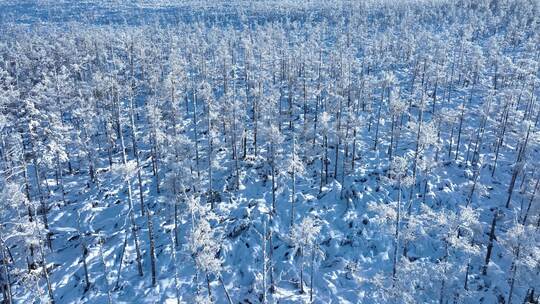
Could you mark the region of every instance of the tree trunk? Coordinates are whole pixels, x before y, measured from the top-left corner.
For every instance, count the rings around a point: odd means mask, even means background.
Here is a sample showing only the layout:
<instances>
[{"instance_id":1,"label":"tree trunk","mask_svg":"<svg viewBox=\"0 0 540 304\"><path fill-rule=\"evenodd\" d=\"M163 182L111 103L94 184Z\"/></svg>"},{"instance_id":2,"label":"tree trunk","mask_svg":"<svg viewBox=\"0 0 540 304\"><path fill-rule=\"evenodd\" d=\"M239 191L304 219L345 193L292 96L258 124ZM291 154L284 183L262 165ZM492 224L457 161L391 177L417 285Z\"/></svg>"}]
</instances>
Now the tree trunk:
<instances>
[{"instance_id":1,"label":"tree trunk","mask_svg":"<svg viewBox=\"0 0 540 304\"><path fill-rule=\"evenodd\" d=\"M397 213L395 230L394 239L394 251L393 260L392 271L393 285L394 283L395 285L397 268L398 256L397 251L398 253L399 241L400 223L401 207L400 209L401 203L401 182L399 179L398 184L398 196L397 205L396 210L397 208Z\"/></svg>"},{"instance_id":2,"label":"tree trunk","mask_svg":"<svg viewBox=\"0 0 540 304\"><path fill-rule=\"evenodd\" d=\"M156 285L156 263L155 246L155 242L154 238L153 227L151 211L148 208L147 213L147 221L150 251L149 249L151 268L151 278L152 286L155 287Z\"/></svg>"},{"instance_id":3,"label":"tree trunk","mask_svg":"<svg viewBox=\"0 0 540 304\"><path fill-rule=\"evenodd\" d=\"M408 214L410 214L413 193L416 183L417 166L419 154L420 154L420 142L421 130L423 122L423 114L424 100L424 96L422 96L418 119L418 124L416 141L414 157L413 164L413 169L412 176L413 184L410 191L409 199L411 203L409 205Z\"/></svg>"},{"instance_id":4,"label":"tree trunk","mask_svg":"<svg viewBox=\"0 0 540 304\"><path fill-rule=\"evenodd\" d=\"M221 284L226 296L228 304L233 304L233 302L225 285L221 276L219 278L220 285Z\"/></svg>"},{"instance_id":5,"label":"tree trunk","mask_svg":"<svg viewBox=\"0 0 540 304\"><path fill-rule=\"evenodd\" d=\"M55 303L52 287L49 276L47 266L47 262L44 254L43 247L40 243L39 245L40 255L41 255L42 261L42 271L46 282L49 299L51 304Z\"/></svg>"},{"instance_id":6,"label":"tree trunk","mask_svg":"<svg viewBox=\"0 0 540 304\"><path fill-rule=\"evenodd\" d=\"M439 304L443 304L444 302L444 293L446 282L446 276L447 268L448 267L444 266L443 274L443 278L441 284L440 292L439 297ZM445 240L445 254L443 260L443 261L445 264L448 258L448 242L449 241Z\"/></svg>"},{"instance_id":7,"label":"tree trunk","mask_svg":"<svg viewBox=\"0 0 540 304\"><path fill-rule=\"evenodd\" d=\"M461 104L461 113L459 116L459 117L458 136L456 146L456 157L455 159L456 161L459 155L459 146L461 138L461 130L463 126L463 118L465 111L465 102L464 100Z\"/></svg>"},{"instance_id":8,"label":"tree trunk","mask_svg":"<svg viewBox=\"0 0 540 304\"><path fill-rule=\"evenodd\" d=\"M388 151L389 163L392 163L393 153L393 148L394 134L395 122L395 118L393 114L391 117L391 127L390 142Z\"/></svg>"},{"instance_id":9,"label":"tree trunk","mask_svg":"<svg viewBox=\"0 0 540 304\"><path fill-rule=\"evenodd\" d=\"M267 222L265 218L263 221L263 234L262 238L263 242L262 251L263 257L262 261L263 261L262 282L262 296L263 298L261 303L266 304L267 300L266 298L267 290L266 280L267 268L267 253L266 255L267 241L268 236L267 233Z\"/></svg>"},{"instance_id":10,"label":"tree trunk","mask_svg":"<svg viewBox=\"0 0 540 304\"><path fill-rule=\"evenodd\" d=\"M526 149L529 137L531 127L529 124L529 126L526 137L518 152L517 158L516 161L514 165L512 177L509 186L508 191L508 195L506 203L506 208L509 208L513 191L517 177L520 172L523 165L522 163Z\"/></svg>"},{"instance_id":11,"label":"tree trunk","mask_svg":"<svg viewBox=\"0 0 540 304\"><path fill-rule=\"evenodd\" d=\"M526 225L527 220L530 209L536 195L536 193L540 185L540 177L538 177L534 188L528 203L528 205L522 220L522 225Z\"/></svg>"},{"instance_id":12,"label":"tree trunk","mask_svg":"<svg viewBox=\"0 0 540 304\"><path fill-rule=\"evenodd\" d=\"M495 158L493 163L493 167L491 176L494 177L495 171L496 170L500 147L502 146L507 125L508 115L508 110L506 107L503 116L503 124L502 129L498 138L496 147L495 152Z\"/></svg>"},{"instance_id":13,"label":"tree trunk","mask_svg":"<svg viewBox=\"0 0 540 304\"><path fill-rule=\"evenodd\" d=\"M58 152L56 154L57 169L58 175L58 179L61 193L62 197L62 201L64 204L66 203L65 196L64 181L61 164L60 163Z\"/></svg>"},{"instance_id":14,"label":"tree trunk","mask_svg":"<svg viewBox=\"0 0 540 304\"><path fill-rule=\"evenodd\" d=\"M210 280L208 272L205 273L205 274L207 286L208 295L211 303L213 302L212 299L212 295L210 283Z\"/></svg>"},{"instance_id":15,"label":"tree trunk","mask_svg":"<svg viewBox=\"0 0 540 304\"><path fill-rule=\"evenodd\" d=\"M356 127L354 127L353 132L353 139L352 148L351 165L351 171L353 175L355 171L356 147L356 143L357 139L356 137L357 132Z\"/></svg>"},{"instance_id":16,"label":"tree trunk","mask_svg":"<svg viewBox=\"0 0 540 304\"><path fill-rule=\"evenodd\" d=\"M304 294L304 283L303 279L304 265L304 257L303 248L300 248L299 255L300 253L300 274L299 281L300 293L303 294Z\"/></svg>"},{"instance_id":17,"label":"tree trunk","mask_svg":"<svg viewBox=\"0 0 540 304\"><path fill-rule=\"evenodd\" d=\"M292 177L292 183L291 181L292 191L290 200L291 204L291 225L290 223L291 228L291 230L294 224L294 208L296 197L296 165L295 161L296 155L296 147L295 138L293 134L293 149L292 156L293 160Z\"/></svg>"},{"instance_id":18,"label":"tree trunk","mask_svg":"<svg viewBox=\"0 0 540 304\"><path fill-rule=\"evenodd\" d=\"M342 98L339 98L339 102L337 116L336 137L335 155L334 172L334 178L337 182L338 176L338 163L339 149L341 142L341 137L340 133L341 129L341 114L342 102Z\"/></svg>"},{"instance_id":19,"label":"tree trunk","mask_svg":"<svg viewBox=\"0 0 540 304\"><path fill-rule=\"evenodd\" d=\"M270 282L270 293L274 294L275 290L274 272L273 261L273 250L274 252L273 243L273 232L272 234L273 226L273 216L271 213L270 218L270 227L268 239L269 243L269 257L268 255L269 262Z\"/></svg>"},{"instance_id":20,"label":"tree trunk","mask_svg":"<svg viewBox=\"0 0 540 304\"><path fill-rule=\"evenodd\" d=\"M100 237L99 238L99 253L101 261L103 265L104 270L103 273L105 279L107 291L108 299L108 304L112 304L112 301L111 290L108 275L109 273L108 268L106 264L103 252L103 247L104 239ZM127 238L126 236L126 240L127 242Z\"/></svg>"},{"instance_id":21,"label":"tree trunk","mask_svg":"<svg viewBox=\"0 0 540 304\"><path fill-rule=\"evenodd\" d=\"M379 128L381 115L381 111L384 99L384 94L385 88L384 86L382 87L381 98L377 112L377 121L375 131L375 140L373 149L375 150L377 149L379 132Z\"/></svg>"},{"instance_id":22,"label":"tree trunk","mask_svg":"<svg viewBox=\"0 0 540 304\"><path fill-rule=\"evenodd\" d=\"M175 248L178 248L179 246L179 239L178 235L179 231L178 226L178 206L179 204L178 197L175 192L174 215L173 213L174 219L173 218L174 225L174 238Z\"/></svg>"},{"instance_id":23,"label":"tree trunk","mask_svg":"<svg viewBox=\"0 0 540 304\"><path fill-rule=\"evenodd\" d=\"M4 240L2 236L0 234L0 238L1 246L0 251L2 255L3 269L5 281L3 288L4 290L4 303L9 304L13 304L12 299L13 297L11 287L11 282L10 273L8 267L8 259L5 253L6 243L5 245Z\"/></svg>"},{"instance_id":24,"label":"tree trunk","mask_svg":"<svg viewBox=\"0 0 540 304\"><path fill-rule=\"evenodd\" d=\"M271 177L272 197L272 213L274 214L276 211L276 190L275 171L275 152L274 150L275 148L273 143L270 144L271 156Z\"/></svg>"},{"instance_id":25,"label":"tree trunk","mask_svg":"<svg viewBox=\"0 0 540 304\"><path fill-rule=\"evenodd\" d=\"M485 260L485 261L484 265L482 269L482 274L486 276L487 272L488 265L490 261L493 247L493 242L495 238L495 229L497 217L497 211L494 212L494 213L490 231L489 238Z\"/></svg>"},{"instance_id":26,"label":"tree trunk","mask_svg":"<svg viewBox=\"0 0 540 304\"><path fill-rule=\"evenodd\" d=\"M137 233L137 229L134 216L133 205L132 191L131 182L128 178L125 182L128 190L128 205L129 209L128 214L130 222L131 227L131 231L133 236L136 249L136 257L139 275L143 276L141 256L138 237ZM127 158L125 144L123 134L124 133L120 132L120 136L122 153L122 160L124 167L127 163ZM119 102L117 106L119 107ZM118 107L118 112L120 110ZM142 192L141 197L142 199Z\"/></svg>"},{"instance_id":27,"label":"tree trunk","mask_svg":"<svg viewBox=\"0 0 540 304\"><path fill-rule=\"evenodd\" d=\"M210 200L211 210L215 209L214 208L214 197L213 192L212 175L213 145L212 135L211 112L211 102L212 101L208 100L207 109L207 125L208 147L208 196Z\"/></svg>"},{"instance_id":28,"label":"tree trunk","mask_svg":"<svg viewBox=\"0 0 540 304\"><path fill-rule=\"evenodd\" d=\"M86 284L85 288L85 292L87 292L90 288L91 285L89 277L88 266L86 260L86 259L88 255L88 248L87 248L85 243L83 243L82 246L82 258ZM82 235L79 236L82 238Z\"/></svg>"},{"instance_id":29,"label":"tree trunk","mask_svg":"<svg viewBox=\"0 0 540 304\"><path fill-rule=\"evenodd\" d=\"M517 266L516 260L519 259L520 250L519 243L518 246L515 252L515 254L511 267L511 278L509 279L510 285L508 300L508 304L511 304L512 302L513 293L514 289L515 279L517 273L517 269L518 265Z\"/></svg>"},{"instance_id":30,"label":"tree trunk","mask_svg":"<svg viewBox=\"0 0 540 304\"><path fill-rule=\"evenodd\" d=\"M126 228L124 240L121 251L117 274L117 278L115 286L115 290L119 288L119 282L120 280L123 263L123 259L125 254L125 250L126 250L129 232L127 226Z\"/></svg>"},{"instance_id":31,"label":"tree trunk","mask_svg":"<svg viewBox=\"0 0 540 304\"><path fill-rule=\"evenodd\" d=\"M311 262L310 287L310 302L313 303L313 291L314 273L315 255L315 248L312 248L311 257Z\"/></svg>"},{"instance_id":32,"label":"tree trunk","mask_svg":"<svg viewBox=\"0 0 540 304\"><path fill-rule=\"evenodd\" d=\"M52 250L52 245L51 234L49 231L48 219L47 217L49 208L48 207L45 201L45 199L42 192L41 185L40 173L38 167L37 161L34 157L34 169L36 178L36 182L40 204L42 211L42 215L44 227L47 232L46 235L47 242L47 246Z\"/></svg>"},{"instance_id":33,"label":"tree trunk","mask_svg":"<svg viewBox=\"0 0 540 304\"><path fill-rule=\"evenodd\" d=\"M193 134L194 134L195 155L197 178L198 184L200 184L200 175L199 158L198 137L198 132L197 125L198 127L197 118L197 97L194 89L193 91L193 103L194 107L193 112L193 122L194 130Z\"/></svg>"}]
</instances>

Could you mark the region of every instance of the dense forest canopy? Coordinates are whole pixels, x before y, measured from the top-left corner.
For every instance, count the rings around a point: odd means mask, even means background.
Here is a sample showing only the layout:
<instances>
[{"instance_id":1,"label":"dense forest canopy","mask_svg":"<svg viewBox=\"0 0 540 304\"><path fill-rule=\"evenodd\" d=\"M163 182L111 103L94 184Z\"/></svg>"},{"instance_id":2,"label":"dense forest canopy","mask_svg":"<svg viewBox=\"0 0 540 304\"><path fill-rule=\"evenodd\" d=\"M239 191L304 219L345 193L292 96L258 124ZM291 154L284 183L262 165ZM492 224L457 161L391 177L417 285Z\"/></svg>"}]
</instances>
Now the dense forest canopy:
<instances>
[{"instance_id":1,"label":"dense forest canopy","mask_svg":"<svg viewBox=\"0 0 540 304\"><path fill-rule=\"evenodd\" d=\"M0 8L0 285L4 303L441 303L539 303L540 288L540 34L540 3L534 0L298 1L78 1L1 1Z\"/></svg>"}]
</instances>

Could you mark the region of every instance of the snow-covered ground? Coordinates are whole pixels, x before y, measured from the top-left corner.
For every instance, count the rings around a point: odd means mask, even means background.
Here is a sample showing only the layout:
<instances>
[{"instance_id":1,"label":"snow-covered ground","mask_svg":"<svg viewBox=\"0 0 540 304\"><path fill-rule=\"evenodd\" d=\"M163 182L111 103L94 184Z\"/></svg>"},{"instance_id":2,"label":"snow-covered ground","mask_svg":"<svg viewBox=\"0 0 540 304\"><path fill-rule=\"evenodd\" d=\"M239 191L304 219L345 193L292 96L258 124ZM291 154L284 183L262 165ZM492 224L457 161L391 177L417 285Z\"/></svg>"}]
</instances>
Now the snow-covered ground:
<instances>
[{"instance_id":1,"label":"snow-covered ground","mask_svg":"<svg viewBox=\"0 0 540 304\"><path fill-rule=\"evenodd\" d=\"M0 262L0 283L5 303L485 303L538 303L540 292L540 93L540 7L537 1L335 1L259 1L0 1Z\"/></svg>"}]
</instances>

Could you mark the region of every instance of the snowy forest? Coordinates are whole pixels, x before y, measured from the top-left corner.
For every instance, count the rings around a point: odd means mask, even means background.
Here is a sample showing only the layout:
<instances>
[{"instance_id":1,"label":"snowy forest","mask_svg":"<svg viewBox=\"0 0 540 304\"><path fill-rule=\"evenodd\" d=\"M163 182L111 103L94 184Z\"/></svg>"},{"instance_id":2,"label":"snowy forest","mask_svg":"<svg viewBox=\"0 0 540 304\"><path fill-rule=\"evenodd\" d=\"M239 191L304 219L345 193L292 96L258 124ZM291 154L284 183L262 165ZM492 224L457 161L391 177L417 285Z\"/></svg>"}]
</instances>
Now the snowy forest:
<instances>
[{"instance_id":1,"label":"snowy forest","mask_svg":"<svg viewBox=\"0 0 540 304\"><path fill-rule=\"evenodd\" d=\"M540 303L540 44L540 2L536 0L433 0L297 1L293 0L225 1L4 1L0 1L0 286L3 303L426 303L496 303L513 304Z\"/></svg>"}]
</instances>

